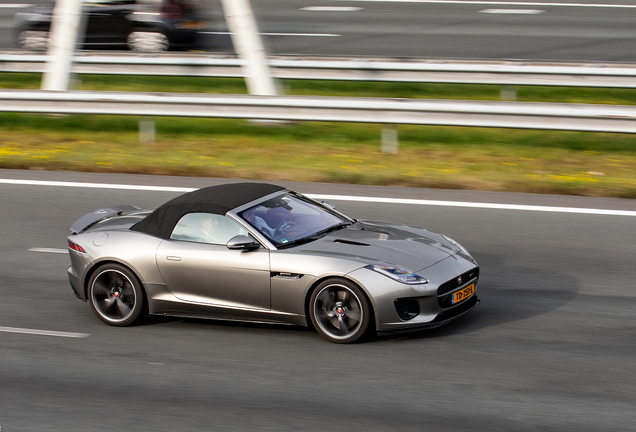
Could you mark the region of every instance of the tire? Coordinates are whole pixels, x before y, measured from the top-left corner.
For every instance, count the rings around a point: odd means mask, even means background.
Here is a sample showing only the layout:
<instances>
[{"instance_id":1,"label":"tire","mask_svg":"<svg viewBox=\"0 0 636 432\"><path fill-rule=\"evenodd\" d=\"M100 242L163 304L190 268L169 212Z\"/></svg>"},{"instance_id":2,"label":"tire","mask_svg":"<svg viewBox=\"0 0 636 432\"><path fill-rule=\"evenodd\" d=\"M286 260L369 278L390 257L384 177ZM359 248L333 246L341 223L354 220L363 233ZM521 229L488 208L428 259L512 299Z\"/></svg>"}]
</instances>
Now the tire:
<instances>
[{"instance_id":1,"label":"tire","mask_svg":"<svg viewBox=\"0 0 636 432\"><path fill-rule=\"evenodd\" d=\"M315 288L310 299L309 308L310 317L313 325L320 335L333 343L352 343L358 341L368 333L372 310L365 295L359 287L346 279L334 278L323 281Z\"/></svg>"},{"instance_id":2,"label":"tire","mask_svg":"<svg viewBox=\"0 0 636 432\"><path fill-rule=\"evenodd\" d=\"M127 268L118 264L106 264L99 267L90 278L88 286L88 299L92 309L99 318L108 324L114 326L127 326L132 324L144 315L145 307L145 296L138 278Z\"/></svg>"},{"instance_id":3,"label":"tire","mask_svg":"<svg viewBox=\"0 0 636 432\"><path fill-rule=\"evenodd\" d=\"M19 33L18 38L18 44L22 49L26 50L45 51L48 49L49 41L49 31L45 30L24 30Z\"/></svg>"},{"instance_id":4,"label":"tire","mask_svg":"<svg viewBox=\"0 0 636 432\"><path fill-rule=\"evenodd\" d=\"M135 29L128 34L127 39L127 46L131 51L140 52L161 52L168 51L170 47L170 42L167 36L161 32L147 29Z\"/></svg>"}]
</instances>

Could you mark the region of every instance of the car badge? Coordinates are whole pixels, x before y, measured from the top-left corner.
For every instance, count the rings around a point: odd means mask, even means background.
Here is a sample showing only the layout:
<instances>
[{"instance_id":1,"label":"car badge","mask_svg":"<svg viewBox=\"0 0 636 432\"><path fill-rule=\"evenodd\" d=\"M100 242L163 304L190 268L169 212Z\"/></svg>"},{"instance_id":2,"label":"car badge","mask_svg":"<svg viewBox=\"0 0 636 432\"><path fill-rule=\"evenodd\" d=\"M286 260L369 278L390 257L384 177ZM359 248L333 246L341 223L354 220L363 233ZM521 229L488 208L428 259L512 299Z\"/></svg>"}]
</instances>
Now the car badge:
<instances>
[{"instance_id":1,"label":"car badge","mask_svg":"<svg viewBox=\"0 0 636 432\"><path fill-rule=\"evenodd\" d=\"M458 286L459 285L463 284L462 283L462 278L460 275L457 279Z\"/></svg>"}]
</instances>

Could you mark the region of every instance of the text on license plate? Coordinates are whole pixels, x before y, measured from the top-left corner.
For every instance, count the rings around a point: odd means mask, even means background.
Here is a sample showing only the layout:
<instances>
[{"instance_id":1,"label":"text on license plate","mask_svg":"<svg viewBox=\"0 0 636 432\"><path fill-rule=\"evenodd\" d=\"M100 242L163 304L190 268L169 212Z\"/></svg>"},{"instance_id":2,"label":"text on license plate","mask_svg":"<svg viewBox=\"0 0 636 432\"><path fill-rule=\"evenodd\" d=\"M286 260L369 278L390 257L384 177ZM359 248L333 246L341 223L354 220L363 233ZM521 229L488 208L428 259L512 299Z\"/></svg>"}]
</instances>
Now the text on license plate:
<instances>
[{"instance_id":1,"label":"text on license plate","mask_svg":"<svg viewBox=\"0 0 636 432\"><path fill-rule=\"evenodd\" d=\"M475 291L475 285L474 283L459 291L454 293L453 296L452 304L455 304L471 296Z\"/></svg>"}]
</instances>

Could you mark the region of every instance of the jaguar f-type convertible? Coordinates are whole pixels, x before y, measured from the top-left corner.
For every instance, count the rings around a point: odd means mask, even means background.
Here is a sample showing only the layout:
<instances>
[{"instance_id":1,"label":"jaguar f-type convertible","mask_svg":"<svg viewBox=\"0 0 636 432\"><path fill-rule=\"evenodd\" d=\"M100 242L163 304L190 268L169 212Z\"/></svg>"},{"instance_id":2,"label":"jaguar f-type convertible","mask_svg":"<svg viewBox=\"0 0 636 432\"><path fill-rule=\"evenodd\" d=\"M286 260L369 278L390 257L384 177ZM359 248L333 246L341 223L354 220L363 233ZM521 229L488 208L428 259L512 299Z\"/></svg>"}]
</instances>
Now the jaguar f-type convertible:
<instances>
[{"instance_id":1,"label":"jaguar f-type convertible","mask_svg":"<svg viewBox=\"0 0 636 432\"><path fill-rule=\"evenodd\" d=\"M235 183L203 188L182 195L153 210L145 210L132 206L118 206L101 209L83 216L72 225L68 241L71 264L68 269L69 280L77 297L89 303L97 316L109 325L127 326L150 314L288 324L312 327L325 338L335 343L350 343L372 333L399 332L439 326L457 318L477 306L478 264L462 246L448 237L419 228L396 224L353 219L339 212L327 203L319 202L279 186L262 183Z\"/></svg>"}]
</instances>

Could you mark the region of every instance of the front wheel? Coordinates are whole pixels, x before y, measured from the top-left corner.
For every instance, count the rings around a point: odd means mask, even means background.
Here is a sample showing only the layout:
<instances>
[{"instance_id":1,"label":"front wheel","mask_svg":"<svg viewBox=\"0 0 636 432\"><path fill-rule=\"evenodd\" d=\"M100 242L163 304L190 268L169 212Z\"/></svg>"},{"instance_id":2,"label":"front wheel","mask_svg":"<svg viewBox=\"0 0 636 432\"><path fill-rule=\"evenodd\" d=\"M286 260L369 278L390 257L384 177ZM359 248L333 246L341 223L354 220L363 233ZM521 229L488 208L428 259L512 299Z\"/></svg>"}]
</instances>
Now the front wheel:
<instances>
[{"instance_id":1,"label":"front wheel","mask_svg":"<svg viewBox=\"0 0 636 432\"><path fill-rule=\"evenodd\" d=\"M137 52L161 52L168 51L170 44L168 37L164 34L157 31L138 29L130 32L127 38L127 43L129 50Z\"/></svg>"},{"instance_id":2,"label":"front wheel","mask_svg":"<svg viewBox=\"0 0 636 432\"><path fill-rule=\"evenodd\" d=\"M350 281L343 279L330 279L318 284L311 297L309 308L311 321L318 332L329 341L337 343L351 343L357 341L367 333L371 320L370 316L372 312L369 303L361 289Z\"/></svg>"},{"instance_id":3,"label":"front wheel","mask_svg":"<svg viewBox=\"0 0 636 432\"><path fill-rule=\"evenodd\" d=\"M132 324L141 316L144 309L144 295L138 278L127 268L118 264L105 264L97 269L90 279L88 287L88 297L92 308L98 317L108 324L115 326L127 326Z\"/></svg>"}]
</instances>

